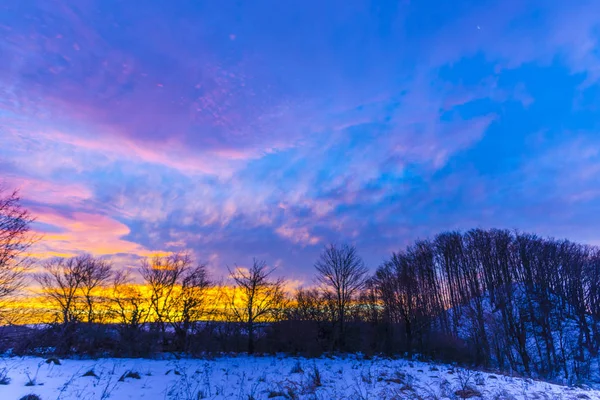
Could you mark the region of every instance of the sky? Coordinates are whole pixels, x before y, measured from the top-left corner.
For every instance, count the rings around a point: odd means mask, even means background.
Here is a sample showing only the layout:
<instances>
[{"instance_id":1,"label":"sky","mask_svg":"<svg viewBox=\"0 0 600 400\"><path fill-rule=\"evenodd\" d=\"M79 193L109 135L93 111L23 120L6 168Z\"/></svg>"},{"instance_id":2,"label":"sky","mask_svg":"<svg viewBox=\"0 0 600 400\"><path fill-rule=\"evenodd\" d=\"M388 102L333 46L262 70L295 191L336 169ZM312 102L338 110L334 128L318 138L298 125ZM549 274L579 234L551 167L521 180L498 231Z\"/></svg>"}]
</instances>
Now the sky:
<instances>
[{"instance_id":1,"label":"sky","mask_svg":"<svg viewBox=\"0 0 600 400\"><path fill-rule=\"evenodd\" d=\"M33 228L44 236L35 251L43 257L87 253L110 258L119 266L136 266L140 258L156 252L189 250L215 274L225 274L227 266L246 265L257 256L294 281L310 282L316 257L327 243L354 243L368 266L373 269L394 251L442 231L493 227L521 230L600 245L600 1L464 1L226 1L4 0L0 5L0 174L5 186L20 188L24 204L37 219Z\"/></svg>"}]
</instances>

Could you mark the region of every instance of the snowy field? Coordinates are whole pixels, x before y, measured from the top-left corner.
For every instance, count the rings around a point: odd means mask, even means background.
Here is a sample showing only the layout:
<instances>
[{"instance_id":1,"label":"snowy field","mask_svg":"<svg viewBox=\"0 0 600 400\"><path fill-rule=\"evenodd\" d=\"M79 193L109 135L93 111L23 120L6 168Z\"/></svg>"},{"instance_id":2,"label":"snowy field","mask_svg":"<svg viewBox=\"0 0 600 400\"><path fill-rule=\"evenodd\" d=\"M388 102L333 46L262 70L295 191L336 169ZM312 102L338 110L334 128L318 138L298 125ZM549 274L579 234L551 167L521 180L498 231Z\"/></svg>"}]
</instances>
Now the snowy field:
<instances>
[{"instance_id":1,"label":"snowy field","mask_svg":"<svg viewBox=\"0 0 600 400\"><path fill-rule=\"evenodd\" d=\"M463 370L444 365L388 359L363 360L355 357L310 360L290 357L221 357L214 360L173 360L113 359L91 360L60 360L60 366L40 358L0 358L0 400L18 400L28 394L37 394L42 400L67 399L89 400L96 399L180 399L184 400L213 399L455 399L466 398L507 399L600 399L600 391L569 388L537 381Z\"/></svg>"}]
</instances>

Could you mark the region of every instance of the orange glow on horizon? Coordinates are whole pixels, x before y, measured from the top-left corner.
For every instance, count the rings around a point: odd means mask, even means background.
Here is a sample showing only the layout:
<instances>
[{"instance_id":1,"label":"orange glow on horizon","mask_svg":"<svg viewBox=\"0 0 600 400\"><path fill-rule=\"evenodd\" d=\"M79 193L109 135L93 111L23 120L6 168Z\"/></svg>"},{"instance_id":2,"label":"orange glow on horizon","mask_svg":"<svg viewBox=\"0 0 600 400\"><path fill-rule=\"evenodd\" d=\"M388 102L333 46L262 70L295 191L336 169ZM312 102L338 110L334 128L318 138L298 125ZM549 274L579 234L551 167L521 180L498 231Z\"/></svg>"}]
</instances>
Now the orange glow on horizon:
<instances>
[{"instance_id":1,"label":"orange glow on horizon","mask_svg":"<svg viewBox=\"0 0 600 400\"><path fill-rule=\"evenodd\" d=\"M116 323L123 322L123 315L119 312L124 312L127 318L133 311L133 307L128 301L135 298L143 310L149 314L145 322L153 322L157 321L157 316L151 305L151 289L147 284L133 283L128 283L115 287L106 287L95 289L92 295L94 299L94 322L103 323ZM57 302L52 300L44 293L44 289L37 287L28 289L29 294L3 302L0 306L0 325L19 325L60 323L62 314ZM232 316L228 312L232 295L236 289L231 286L215 286L206 289L202 295L202 308L199 320L209 320L226 321ZM87 312L82 293L78 293L77 305L74 310L83 323ZM165 318L170 322L178 321L177 312L173 312ZM180 294L181 287L176 286L171 294L175 297ZM235 302L238 307L243 306L238 295ZM119 299L125 305L124 309L119 309L118 304ZM174 304L176 300L170 300Z\"/></svg>"}]
</instances>

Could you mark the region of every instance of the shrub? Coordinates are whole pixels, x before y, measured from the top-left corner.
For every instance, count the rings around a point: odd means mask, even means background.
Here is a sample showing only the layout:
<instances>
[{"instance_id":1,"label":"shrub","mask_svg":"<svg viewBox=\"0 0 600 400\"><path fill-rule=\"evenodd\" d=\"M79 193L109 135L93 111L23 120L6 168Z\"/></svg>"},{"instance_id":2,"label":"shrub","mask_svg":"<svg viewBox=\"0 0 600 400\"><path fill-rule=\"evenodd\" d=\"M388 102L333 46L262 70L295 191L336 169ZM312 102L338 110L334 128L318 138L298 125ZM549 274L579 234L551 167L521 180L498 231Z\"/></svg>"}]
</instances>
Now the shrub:
<instances>
[{"instance_id":1,"label":"shrub","mask_svg":"<svg viewBox=\"0 0 600 400\"><path fill-rule=\"evenodd\" d=\"M124 382L126 378L139 379L141 379L141 377L139 373L135 371L127 371L119 378L119 382Z\"/></svg>"},{"instance_id":2,"label":"shrub","mask_svg":"<svg viewBox=\"0 0 600 400\"><path fill-rule=\"evenodd\" d=\"M36 378L33 378L28 375L30 374L26 374L28 379L24 386L29 387L34 386L38 383L36 383Z\"/></svg>"},{"instance_id":3,"label":"shrub","mask_svg":"<svg viewBox=\"0 0 600 400\"><path fill-rule=\"evenodd\" d=\"M455 392L455 395L462 399L467 399L475 397L481 397L481 393L478 391L474 389L469 388L467 389L462 389Z\"/></svg>"},{"instance_id":4,"label":"shrub","mask_svg":"<svg viewBox=\"0 0 600 400\"><path fill-rule=\"evenodd\" d=\"M455 392L455 395L462 399L466 399L474 397L480 397L481 393L477 390L472 387L471 382L478 376L482 376L482 375L470 370L462 369L458 369L457 374L457 380L461 388Z\"/></svg>"},{"instance_id":5,"label":"shrub","mask_svg":"<svg viewBox=\"0 0 600 400\"><path fill-rule=\"evenodd\" d=\"M93 377L98 378L97 374L96 374L92 368L82 375L82 377Z\"/></svg>"}]
</instances>

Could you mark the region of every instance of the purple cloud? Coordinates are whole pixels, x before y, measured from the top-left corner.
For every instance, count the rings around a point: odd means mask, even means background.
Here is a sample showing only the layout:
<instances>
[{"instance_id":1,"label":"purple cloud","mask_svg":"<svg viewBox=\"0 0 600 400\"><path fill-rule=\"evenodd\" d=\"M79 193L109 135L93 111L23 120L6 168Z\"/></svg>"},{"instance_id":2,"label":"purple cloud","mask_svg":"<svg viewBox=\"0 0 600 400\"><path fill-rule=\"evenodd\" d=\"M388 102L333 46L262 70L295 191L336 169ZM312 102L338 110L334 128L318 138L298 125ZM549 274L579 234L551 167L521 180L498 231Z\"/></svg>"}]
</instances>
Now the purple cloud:
<instances>
[{"instance_id":1,"label":"purple cloud","mask_svg":"<svg viewBox=\"0 0 600 400\"><path fill-rule=\"evenodd\" d=\"M598 120L597 116L600 8L592 1L575 4L523 2L406 3L376 7L364 1L294 4L265 2L243 5L186 2L168 7L151 2L144 6L110 1L8 3L0 14L0 143L0 172L9 185L18 187L48 236L39 252L66 254L87 251L114 257L126 264L153 250L191 249L219 275L224 266L262 256L299 282L309 278L312 262L325 242L342 240L356 243L372 267L398 247L441 230L492 226L523 229L597 244L598 186Z\"/></svg>"}]
</instances>

